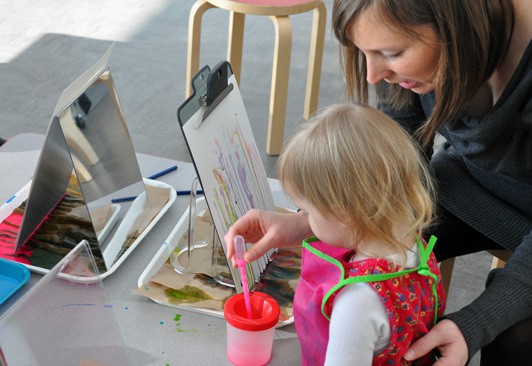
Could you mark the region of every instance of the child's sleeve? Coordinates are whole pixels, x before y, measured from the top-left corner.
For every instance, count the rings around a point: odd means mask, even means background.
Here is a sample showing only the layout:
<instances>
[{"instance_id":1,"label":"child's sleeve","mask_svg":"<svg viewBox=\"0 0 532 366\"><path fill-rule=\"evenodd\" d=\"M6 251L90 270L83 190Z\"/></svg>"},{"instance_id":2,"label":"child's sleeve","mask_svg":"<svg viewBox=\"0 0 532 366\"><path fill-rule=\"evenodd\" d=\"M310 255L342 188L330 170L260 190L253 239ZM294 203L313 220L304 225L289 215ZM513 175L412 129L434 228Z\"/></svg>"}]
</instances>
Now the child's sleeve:
<instances>
[{"instance_id":1,"label":"child's sleeve","mask_svg":"<svg viewBox=\"0 0 532 366\"><path fill-rule=\"evenodd\" d=\"M346 285L339 293L334 301L329 328L329 341L326 356L325 365L346 365L371 366L374 354L388 346L390 335L390 329L389 322L385 308L377 294L370 285L363 283Z\"/></svg>"}]
</instances>

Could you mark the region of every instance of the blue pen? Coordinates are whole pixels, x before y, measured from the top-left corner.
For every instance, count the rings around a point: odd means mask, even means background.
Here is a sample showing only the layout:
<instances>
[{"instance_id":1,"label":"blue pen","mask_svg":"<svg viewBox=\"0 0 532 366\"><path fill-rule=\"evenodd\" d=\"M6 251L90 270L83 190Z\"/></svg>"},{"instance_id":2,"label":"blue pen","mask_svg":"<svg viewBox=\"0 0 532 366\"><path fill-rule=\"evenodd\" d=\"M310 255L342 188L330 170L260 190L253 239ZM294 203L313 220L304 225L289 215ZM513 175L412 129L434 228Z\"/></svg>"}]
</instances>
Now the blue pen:
<instances>
[{"instance_id":1,"label":"blue pen","mask_svg":"<svg viewBox=\"0 0 532 366\"><path fill-rule=\"evenodd\" d=\"M116 203L127 202L133 201L138 197L136 196L128 196L130 197L125 197L113 199L111 201L112 203Z\"/></svg>"},{"instance_id":2,"label":"blue pen","mask_svg":"<svg viewBox=\"0 0 532 366\"><path fill-rule=\"evenodd\" d=\"M177 166L173 166L171 167L147 177L149 179L156 179L160 177L178 169L178 167ZM135 200L137 196L128 196L130 197L125 197L113 199L111 199L111 202L114 203L129 202Z\"/></svg>"},{"instance_id":3,"label":"blue pen","mask_svg":"<svg viewBox=\"0 0 532 366\"><path fill-rule=\"evenodd\" d=\"M173 166L160 172L154 174L146 178L151 179L156 179L173 171L177 170L178 167L177 166Z\"/></svg>"},{"instance_id":4,"label":"blue pen","mask_svg":"<svg viewBox=\"0 0 532 366\"><path fill-rule=\"evenodd\" d=\"M130 197L125 197L113 199L110 201L113 203L118 203L129 202L134 200L138 197L136 196L128 196ZM192 194L190 190L186 190L182 191L176 190L176 194L179 196L188 195ZM204 193L202 190L199 190L195 193L199 195Z\"/></svg>"},{"instance_id":5,"label":"blue pen","mask_svg":"<svg viewBox=\"0 0 532 366\"><path fill-rule=\"evenodd\" d=\"M178 196L186 195L190 195L191 193L191 191L189 190L185 190L181 191L177 190L176 192ZM201 190L197 190L196 193L197 194L199 195L205 193Z\"/></svg>"}]
</instances>

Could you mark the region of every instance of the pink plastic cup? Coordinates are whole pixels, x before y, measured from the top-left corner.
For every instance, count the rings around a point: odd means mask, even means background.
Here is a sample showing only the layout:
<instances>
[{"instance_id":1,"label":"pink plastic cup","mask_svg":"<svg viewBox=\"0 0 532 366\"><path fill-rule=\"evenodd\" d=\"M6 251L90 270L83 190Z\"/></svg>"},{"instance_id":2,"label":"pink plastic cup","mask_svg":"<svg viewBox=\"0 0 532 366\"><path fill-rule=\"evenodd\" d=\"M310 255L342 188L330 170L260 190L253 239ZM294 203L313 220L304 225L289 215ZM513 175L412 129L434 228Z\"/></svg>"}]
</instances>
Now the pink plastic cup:
<instances>
[{"instance_id":1,"label":"pink plastic cup","mask_svg":"<svg viewBox=\"0 0 532 366\"><path fill-rule=\"evenodd\" d=\"M241 366L247 366L264 365L268 363L271 357L272 348L275 331L275 327L278 322L280 314L280 308L277 302L270 296L264 293L258 292L251 292L250 299L252 311L252 319L248 318L243 294L237 294L228 299L224 307L224 314L227 324L227 357L234 365Z\"/></svg>"}]
</instances>

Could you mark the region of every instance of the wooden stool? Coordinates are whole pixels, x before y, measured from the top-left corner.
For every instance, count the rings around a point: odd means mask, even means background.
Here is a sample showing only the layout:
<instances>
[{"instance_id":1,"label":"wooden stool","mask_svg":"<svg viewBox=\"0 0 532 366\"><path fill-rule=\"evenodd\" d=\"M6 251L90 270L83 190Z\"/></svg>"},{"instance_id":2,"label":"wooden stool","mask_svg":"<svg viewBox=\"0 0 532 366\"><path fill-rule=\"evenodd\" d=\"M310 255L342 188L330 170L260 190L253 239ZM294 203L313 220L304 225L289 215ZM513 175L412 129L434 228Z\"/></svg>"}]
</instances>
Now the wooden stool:
<instances>
[{"instance_id":1,"label":"wooden stool","mask_svg":"<svg viewBox=\"0 0 532 366\"><path fill-rule=\"evenodd\" d=\"M313 10L313 24L312 29L304 111L304 118L308 119L317 109L326 20L326 7L321 0L197 0L191 10L189 20L186 84L186 92L187 98L191 93L191 79L197 72L199 68L199 60L202 16L208 9L216 7L230 11L227 59L231 64L236 80L240 83L245 14L269 16L275 26L275 48L274 52L270 100L268 134L267 132L266 152L270 155L278 155L282 148L284 131L292 39L290 17L288 16Z\"/></svg>"},{"instance_id":2,"label":"wooden stool","mask_svg":"<svg viewBox=\"0 0 532 366\"><path fill-rule=\"evenodd\" d=\"M452 277L453 270L454 266L455 258L450 258L440 263L440 270L442 277L443 284L445 293L448 294ZM508 250L488 250L489 253L493 255L491 269L500 268L504 267L506 261L510 259L512 252Z\"/></svg>"}]
</instances>

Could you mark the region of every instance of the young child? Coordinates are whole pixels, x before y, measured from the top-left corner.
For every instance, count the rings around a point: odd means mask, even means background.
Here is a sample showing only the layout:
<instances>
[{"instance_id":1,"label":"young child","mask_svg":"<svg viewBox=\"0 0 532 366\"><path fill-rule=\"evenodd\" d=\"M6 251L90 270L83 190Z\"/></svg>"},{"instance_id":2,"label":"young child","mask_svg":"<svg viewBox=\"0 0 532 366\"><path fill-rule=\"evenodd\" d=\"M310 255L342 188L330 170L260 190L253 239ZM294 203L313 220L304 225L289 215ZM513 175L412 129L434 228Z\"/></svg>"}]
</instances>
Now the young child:
<instances>
[{"instance_id":1,"label":"young child","mask_svg":"<svg viewBox=\"0 0 532 366\"><path fill-rule=\"evenodd\" d=\"M410 137L399 125L377 110L370 107L351 105L333 105L309 122L292 137L285 147L278 161L279 178L285 191L306 215L314 236L303 242L303 257L301 277L294 300L295 327L301 344L303 365L409 365L402 357L410 344L429 330L444 310L444 294L437 263L431 251L436 239L432 236L427 245L422 238L423 231L431 222L433 207L433 190L429 172ZM434 359L427 357L420 364L434 364Z\"/></svg>"}]
</instances>

